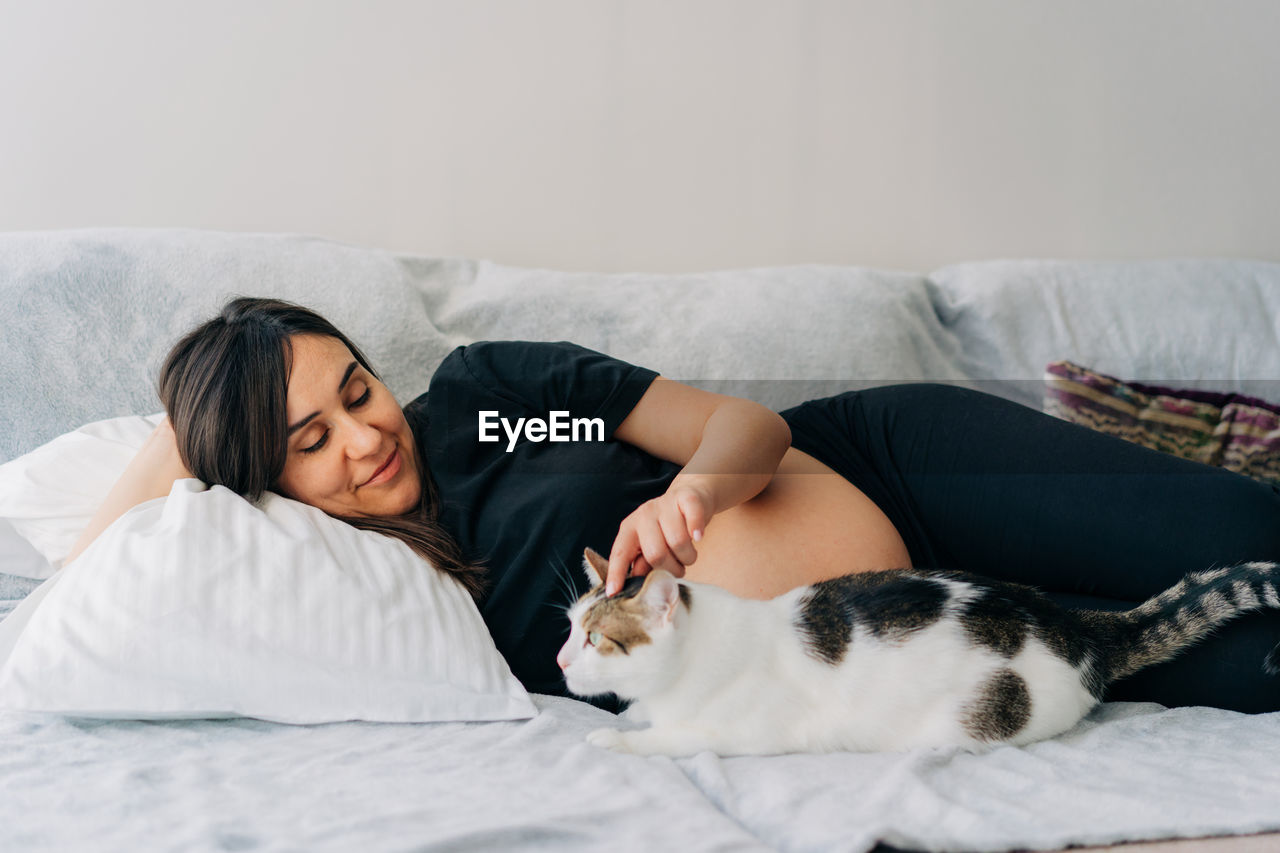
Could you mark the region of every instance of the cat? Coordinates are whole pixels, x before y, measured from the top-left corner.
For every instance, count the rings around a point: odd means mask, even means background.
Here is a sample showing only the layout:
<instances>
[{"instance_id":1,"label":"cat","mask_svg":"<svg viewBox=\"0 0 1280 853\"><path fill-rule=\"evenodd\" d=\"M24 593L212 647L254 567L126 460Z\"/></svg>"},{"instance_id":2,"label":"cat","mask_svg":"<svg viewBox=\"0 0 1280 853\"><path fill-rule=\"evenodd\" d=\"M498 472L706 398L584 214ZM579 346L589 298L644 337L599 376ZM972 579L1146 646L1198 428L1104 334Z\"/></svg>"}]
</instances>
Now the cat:
<instances>
[{"instance_id":1,"label":"cat","mask_svg":"<svg viewBox=\"0 0 1280 853\"><path fill-rule=\"evenodd\" d=\"M973 751L1000 744L1022 745L1066 732L1099 703L1108 683L1170 658L1243 612L1280 607L1280 563L1254 562L1197 572L1129 612L1064 610L1034 588L954 571L903 568L854 574L795 589L771 600L747 600L710 585L686 582L661 569L629 580L615 597L603 595L607 560L588 548L582 565L593 587L568 609L572 632L557 657L570 692L586 698L611 693L632 702L622 716L651 726L638 730L598 729L586 736L590 743L620 752L678 757L708 750L725 756L838 751L897 751L921 747L959 746ZM1267 655L1262 667L1270 674L1280 673L1280 644Z\"/></svg>"}]
</instances>

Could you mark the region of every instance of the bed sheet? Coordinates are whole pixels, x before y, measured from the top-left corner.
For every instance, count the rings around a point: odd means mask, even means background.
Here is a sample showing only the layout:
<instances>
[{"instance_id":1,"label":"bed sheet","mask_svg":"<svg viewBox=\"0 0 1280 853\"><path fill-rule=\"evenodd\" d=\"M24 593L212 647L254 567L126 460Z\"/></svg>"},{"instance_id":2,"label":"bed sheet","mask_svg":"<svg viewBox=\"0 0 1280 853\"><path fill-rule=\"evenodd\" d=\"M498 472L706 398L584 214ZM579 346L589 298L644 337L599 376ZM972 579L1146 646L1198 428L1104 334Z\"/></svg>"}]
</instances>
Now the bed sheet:
<instances>
[{"instance_id":1,"label":"bed sheet","mask_svg":"<svg viewBox=\"0 0 1280 853\"><path fill-rule=\"evenodd\" d=\"M1109 703L1060 738L1023 748L1001 747L979 755L944 749L898 753L719 758L708 753L677 760L618 755L588 746L582 735L617 718L582 702L535 695L539 713L533 720L493 723L393 724L354 722L299 727L258 721L103 721L11 712L0 713L0 848L39 851L119 850L402 851L503 850L868 851L880 840L904 849L939 851L1037 849L1128 840L1250 833L1280 828L1280 714L1252 716L1205 708L1164 709L1152 704Z\"/></svg>"},{"instance_id":2,"label":"bed sheet","mask_svg":"<svg viewBox=\"0 0 1280 853\"><path fill-rule=\"evenodd\" d=\"M787 851L866 851L880 841L906 850L951 851L1055 850L1071 845L1096 845L1130 841L1254 833L1280 828L1280 714L1250 715L1204 707L1167 709L1154 703L1115 703L1100 706L1067 734L1025 747L999 747L977 754L954 750L917 750L905 753L806 755L722 759L706 753L683 762L683 769L709 798L763 842Z\"/></svg>"},{"instance_id":3,"label":"bed sheet","mask_svg":"<svg viewBox=\"0 0 1280 853\"><path fill-rule=\"evenodd\" d=\"M531 720L506 723L391 724L358 722L295 726L253 720L105 721L9 712L0 715L0 849L32 851L361 851L558 851L635 850L757 851L769 849L710 803L673 762L613 756L583 742L582 734L615 718L583 702L538 695L539 714Z\"/></svg>"}]
</instances>

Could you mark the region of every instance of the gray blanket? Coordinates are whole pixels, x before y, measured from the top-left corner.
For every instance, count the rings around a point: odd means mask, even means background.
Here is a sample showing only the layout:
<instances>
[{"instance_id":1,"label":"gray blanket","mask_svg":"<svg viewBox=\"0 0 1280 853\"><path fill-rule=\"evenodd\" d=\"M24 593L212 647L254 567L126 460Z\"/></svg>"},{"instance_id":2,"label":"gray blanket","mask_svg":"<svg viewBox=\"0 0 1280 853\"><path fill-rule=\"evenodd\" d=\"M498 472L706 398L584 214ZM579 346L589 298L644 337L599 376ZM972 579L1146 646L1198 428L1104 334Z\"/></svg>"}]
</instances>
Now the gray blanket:
<instances>
[{"instance_id":1,"label":"gray blanket","mask_svg":"<svg viewBox=\"0 0 1280 853\"><path fill-rule=\"evenodd\" d=\"M1158 706L1115 703L1102 707L1063 737L1025 748L999 748L981 756L939 749L903 753L720 759L708 754L677 760L617 755L584 744L583 734L612 720L610 715L584 703L538 695L539 716L522 722L406 725L351 723L298 727L255 721L104 722L0 713L0 846L27 851L129 850L168 851L528 851L868 851L880 840L905 849L937 851L1039 849L1113 841L1280 830L1280 714L1253 717L1207 709L1160 710Z\"/></svg>"}]
</instances>

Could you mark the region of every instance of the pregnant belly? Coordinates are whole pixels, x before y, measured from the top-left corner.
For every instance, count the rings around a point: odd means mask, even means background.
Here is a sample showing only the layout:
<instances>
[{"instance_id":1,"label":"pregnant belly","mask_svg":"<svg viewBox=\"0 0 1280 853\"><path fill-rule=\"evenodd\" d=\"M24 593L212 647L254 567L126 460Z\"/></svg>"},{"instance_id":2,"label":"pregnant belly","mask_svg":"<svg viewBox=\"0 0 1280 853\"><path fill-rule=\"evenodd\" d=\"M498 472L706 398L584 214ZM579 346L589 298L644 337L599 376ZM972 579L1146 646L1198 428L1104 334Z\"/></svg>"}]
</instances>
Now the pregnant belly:
<instances>
[{"instance_id":1,"label":"pregnant belly","mask_svg":"<svg viewBox=\"0 0 1280 853\"><path fill-rule=\"evenodd\" d=\"M787 451L772 482L753 499L716 515L706 527L702 541L696 544L698 559L686 569L686 578L694 582L712 583L748 598L771 598L795 587L854 572L910 566L908 551L901 537L886 515L860 490L814 457L792 448Z\"/></svg>"}]
</instances>

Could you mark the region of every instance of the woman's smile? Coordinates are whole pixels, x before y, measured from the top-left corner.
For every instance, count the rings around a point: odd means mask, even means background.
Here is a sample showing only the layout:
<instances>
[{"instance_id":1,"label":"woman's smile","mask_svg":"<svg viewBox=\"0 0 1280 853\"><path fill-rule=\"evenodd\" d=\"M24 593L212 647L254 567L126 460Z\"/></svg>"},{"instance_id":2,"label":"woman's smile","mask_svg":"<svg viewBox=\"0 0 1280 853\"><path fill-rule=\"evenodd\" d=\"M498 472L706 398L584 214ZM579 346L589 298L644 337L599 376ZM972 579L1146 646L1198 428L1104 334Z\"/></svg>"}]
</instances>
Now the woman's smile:
<instances>
[{"instance_id":1,"label":"woman's smile","mask_svg":"<svg viewBox=\"0 0 1280 853\"><path fill-rule=\"evenodd\" d=\"M359 488L386 483L394 479L402 469L402 459L398 449L393 448L390 455L368 480L363 483Z\"/></svg>"}]
</instances>

